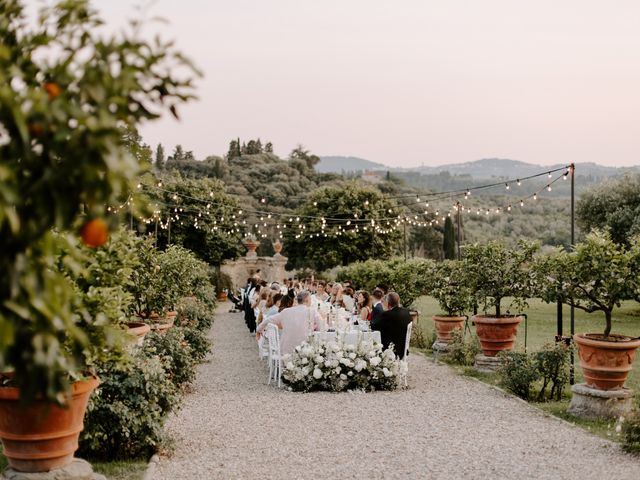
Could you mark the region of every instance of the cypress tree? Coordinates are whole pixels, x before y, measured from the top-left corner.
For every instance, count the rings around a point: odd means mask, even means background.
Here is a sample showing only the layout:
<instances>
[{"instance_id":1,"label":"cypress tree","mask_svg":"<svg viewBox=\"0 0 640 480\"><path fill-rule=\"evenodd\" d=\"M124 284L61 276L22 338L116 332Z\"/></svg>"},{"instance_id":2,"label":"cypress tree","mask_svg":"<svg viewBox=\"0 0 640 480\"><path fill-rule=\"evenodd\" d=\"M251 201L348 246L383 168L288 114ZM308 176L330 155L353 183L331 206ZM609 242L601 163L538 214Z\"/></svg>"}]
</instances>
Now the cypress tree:
<instances>
[{"instance_id":1,"label":"cypress tree","mask_svg":"<svg viewBox=\"0 0 640 480\"><path fill-rule=\"evenodd\" d=\"M445 221L444 228L443 248L444 254L445 259L456 259L455 250L455 235L453 223L450 217L447 217Z\"/></svg>"}]
</instances>

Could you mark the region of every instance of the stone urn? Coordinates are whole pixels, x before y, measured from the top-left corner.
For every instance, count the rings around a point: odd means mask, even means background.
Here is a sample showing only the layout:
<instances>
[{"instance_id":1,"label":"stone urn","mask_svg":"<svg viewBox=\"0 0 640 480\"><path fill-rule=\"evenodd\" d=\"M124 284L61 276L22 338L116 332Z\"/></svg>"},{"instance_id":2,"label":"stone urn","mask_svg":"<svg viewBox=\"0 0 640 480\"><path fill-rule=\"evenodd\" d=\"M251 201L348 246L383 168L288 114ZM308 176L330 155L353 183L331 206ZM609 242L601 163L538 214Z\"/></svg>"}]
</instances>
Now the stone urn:
<instances>
[{"instance_id":1,"label":"stone urn","mask_svg":"<svg viewBox=\"0 0 640 480\"><path fill-rule=\"evenodd\" d=\"M243 244L247 249L246 257L256 257L257 255L256 250L260 244L261 243L251 238L247 238L243 243Z\"/></svg>"},{"instance_id":2,"label":"stone urn","mask_svg":"<svg viewBox=\"0 0 640 480\"><path fill-rule=\"evenodd\" d=\"M277 240L272 244L275 254L278 255L281 253L283 246L283 244L279 241L281 240Z\"/></svg>"}]
</instances>

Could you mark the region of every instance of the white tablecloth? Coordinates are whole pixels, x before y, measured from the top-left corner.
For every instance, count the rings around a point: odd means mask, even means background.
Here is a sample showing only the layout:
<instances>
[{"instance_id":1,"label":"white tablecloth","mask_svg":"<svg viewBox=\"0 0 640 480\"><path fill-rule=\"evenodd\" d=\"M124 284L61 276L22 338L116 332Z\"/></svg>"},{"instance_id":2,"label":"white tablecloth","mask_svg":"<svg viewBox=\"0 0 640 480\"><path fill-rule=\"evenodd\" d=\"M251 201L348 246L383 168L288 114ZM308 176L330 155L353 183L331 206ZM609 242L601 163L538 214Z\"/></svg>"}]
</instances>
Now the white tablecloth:
<instances>
[{"instance_id":1,"label":"white tablecloth","mask_svg":"<svg viewBox=\"0 0 640 480\"><path fill-rule=\"evenodd\" d=\"M313 338L322 341L340 341L345 344L357 345L360 341L373 341L381 343L380 331L369 331L365 332L359 331L352 331L348 332L313 332Z\"/></svg>"}]
</instances>

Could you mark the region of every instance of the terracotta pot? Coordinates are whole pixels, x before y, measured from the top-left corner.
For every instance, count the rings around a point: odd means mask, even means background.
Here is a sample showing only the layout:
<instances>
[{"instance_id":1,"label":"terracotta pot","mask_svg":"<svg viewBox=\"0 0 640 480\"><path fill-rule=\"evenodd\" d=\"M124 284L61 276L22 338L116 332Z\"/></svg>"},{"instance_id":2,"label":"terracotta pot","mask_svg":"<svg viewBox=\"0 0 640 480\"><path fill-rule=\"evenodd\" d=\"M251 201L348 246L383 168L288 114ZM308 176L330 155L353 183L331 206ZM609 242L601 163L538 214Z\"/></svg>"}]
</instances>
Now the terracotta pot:
<instances>
[{"instance_id":1,"label":"terracotta pot","mask_svg":"<svg viewBox=\"0 0 640 480\"><path fill-rule=\"evenodd\" d=\"M226 301L227 299L227 293L223 292L219 292L217 295L217 300L222 301Z\"/></svg>"},{"instance_id":2,"label":"terracotta pot","mask_svg":"<svg viewBox=\"0 0 640 480\"><path fill-rule=\"evenodd\" d=\"M177 311L173 310L175 311L170 311L166 313L166 318L169 319L174 319L177 315Z\"/></svg>"},{"instance_id":3,"label":"terracotta pot","mask_svg":"<svg viewBox=\"0 0 640 480\"><path fill-rule=\"evenodd\" d=\"M276 254L280 254L281 250L282 252L283 244L278 240L272 244L274 251Z\"/></svg>"},{"instance_id":4,"label":"terracotta pot","mask_svg":"<svg viewBox=\"0 0 640 480\"><path fill-rule=\"evenodd\" d=\"M476 328L476 333L480 341L482 351L485 356L494 357L501 351L507 351L512 350L516 340L518 324L522 321L523 317L519 316L507 316L495 317L483 315L475 315L473 318Z\"/></svg>"},{"instance_id":5,"label":"terracotta pot","mask_svg":"<svg viewBox=\"0 0 640 480\"><path fill-rule=\"evenodd\" d=\"M90 394L99 385L99 380L94 377L84 381L75 382L72 386L68 407L64 408L38 399L28 406L21 404L19 400L20 392L18 388L10 387L0 387L0 436L9 465L15 470L23 472L44 472L63 467L70 463L77 448L79 435L83 428L83 419Z\"/></svg>"},{"instance_id":6,"label":"terracotta pot","mask_svg":"<svg viewBox=\"0 0 640 480\"><path fill-rule=\"evenodd\" d=\"M255 254L257 248L260 244L261 243L251 239L249 239L242 243L247 249L247 256L251 256L251 254Z\"/></svg>"},{"instance_id":7,"label":"terracotta pot","mask_svg":"<svg viewBox=\"0 0 640 480\"><path fill-rule=\"evenodd\" d=\"M151 330L158 333L165 333L170 329L174 327L174 323L172 318L171 320L161 323L157 323L151 324Z\"/></svg>"},{"instance_id":8,"label":"terracotta pot","mask_svg":"<svg viewBox=\"0 0 640 480\"><path fill-rule=\"evenodd\" d=\"M454 330L462 330L464 326L465 317L461 316L433 316L432 319L434 320L438 341L447 344L452 340L451 333Z\"/></svg>"},{"instance_id":9,"label":"terracotta pot","mask_svg":"<svg viewBox=\"0 0 640 480\"><path fill-rule=\"evenodd\" d=\"M144 338L151 328L148 324L141 322L128 322L127 325L129 334L135 337L136 342L138 345L142 345Z\"/></svg>"},{"instance_id":10,"label":"terracotta pot","mask_svg":"<svg viewBox=\"0 0 640 480\"><path fill-rule=\"evenodd\" d=\"M608 337L616 340L612 341L601 340L590 336L602 337L601 334L583 333L585 334L575 334L573 338L578 347L578 354L584 377L587 384L601 390L609 390L622 388L630 371L631 371L637 348L640 347L640 339L632 339L622 335L612 334Z\"/></svg>"}]
</instances>

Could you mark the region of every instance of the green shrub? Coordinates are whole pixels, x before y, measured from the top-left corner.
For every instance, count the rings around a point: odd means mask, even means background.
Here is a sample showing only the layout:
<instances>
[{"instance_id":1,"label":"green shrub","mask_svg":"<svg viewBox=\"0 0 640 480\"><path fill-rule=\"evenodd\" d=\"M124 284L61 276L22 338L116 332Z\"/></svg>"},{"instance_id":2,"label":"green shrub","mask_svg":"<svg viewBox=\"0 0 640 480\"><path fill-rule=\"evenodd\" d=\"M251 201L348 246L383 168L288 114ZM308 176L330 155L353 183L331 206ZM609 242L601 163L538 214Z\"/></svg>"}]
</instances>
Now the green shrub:
<instances>
[{"instance_id":1,"label":"green shrub","mask_svg":"<svg viewBox=\"0 0 640 480\"><path fill-rule=\"evenodd\" d=\"M531 357L525 353L509 351L504 351L499 354L503 361L502 365L497 372L500 380L500 384L519 397L525 400L529 400L530 398L532 384L539 379L540 375Z\"/></svg>"},{"instance_id":2,"label":"green shrub","mask_svg":"<svg viewBox=\"0 0 640 480\"><path fill-rule=\"evenodd\" d=\"M211 349L212 343L207 337L206 333L198 329L186 328L184 330L184 338L188 344L191 350L192 356L195 362L200 363L204 360Z\"/></svg>"},{"instance_id":3,"label":"green shrub","mask_svg":"<svg viewBox=\"0 0 640 480\"><path fill-rule=\"evenodd\" d=\"M178 406L179 398L178 390L167 375L159 357L149 357L137 353L127 365L109 364L99 370L101 383L98 389L90 399L84 421L84 429L80 438L80 455L98 459L105 459L109 460L142 457L146 458L162 444L164 419L166 414Z\"/></svg>"},{"instance_id":4,"label":"green shrub","mask_svg":"<svg viewBox=\"0 0 640 480\"><path fill-rule=\"evenodd\" d=\"M175 320L175 325L188 328L194 328L204 332L207 332L211 327L213 323L214 315L212 308L197 299L184 298L179 301L177 308L177 316Z\"/></svg>"},{"instance_id":5,"label":"green shrub","mask_svg":"<svg viewBox=\"0 0 640 480\"><path fill-rule=\"evenodd\" d=\"M622 422L623 448L627 452L640 454L640 412L638 410Z\"/></svg>"},{"instance_id":6,"label":"green shrub","mask_svg":"<svg viewBox=\"0 0 640 480\"><path fill-rule=\"evenodd\" d=\"M537 401L552 400L560 400L561 398L563 389L569 380L569 349L563 343L557 344L546 344L543 349L533 354L533 359L535 368L543 383L537 397ZM551 389L548 396L546 396L546 389L551 384Z\"/></svg>"},{"instance_id":7,"label":"green shrub","mask_svg":"<svg viewBox=\"0 0 640 480\"><path fill-rule=\"evenodd\" d=\"M180 388L190 383L195 379L196 371L196 360L193 355L191 347L185 338L184 327L174 327L163 333L151 332L145 336L144 343L142 349L144 355L151 357L155 356L159 357L168 376L175 385Z\"/></svg>"},{"instance_id":8,"label":"green shrub","mask_svg":"<svg viewBox=\"0 0 640 480\"><path fill-rule=\"evenodd\" d=\"M464 331L454 330L450 333L452 339L449 344L448 349L447 360L451 363L466 366L473 365L476 355L481 352L479 342L476 336L468 336L472 338L465 339Z\"/></svg>"}]
</instances>

